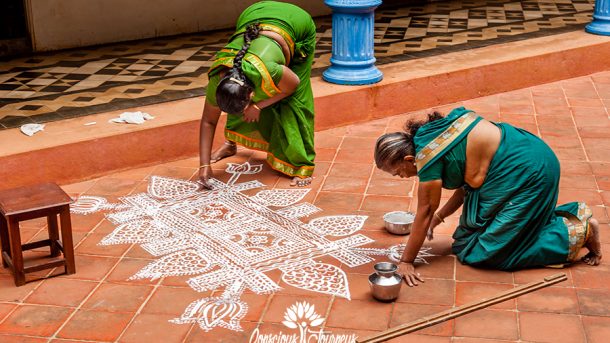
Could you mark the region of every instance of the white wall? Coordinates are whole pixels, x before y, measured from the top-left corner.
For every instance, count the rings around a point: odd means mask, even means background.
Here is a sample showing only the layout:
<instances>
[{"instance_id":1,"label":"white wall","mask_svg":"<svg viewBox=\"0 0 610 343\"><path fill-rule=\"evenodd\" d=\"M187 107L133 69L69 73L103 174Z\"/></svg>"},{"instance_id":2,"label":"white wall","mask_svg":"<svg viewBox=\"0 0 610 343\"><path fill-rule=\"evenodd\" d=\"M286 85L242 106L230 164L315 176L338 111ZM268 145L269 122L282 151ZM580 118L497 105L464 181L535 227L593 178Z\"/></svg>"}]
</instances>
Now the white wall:
<instances>
[{"instance_id":1,"label":"white wall","mask_svg":"<svg viewBox=\"0 0 610 343\"><path fill-rule=\"evenodd\" d=\"M238 0L25 0L28 14L29 26L35 51L45 51L99 44L210 30L232 27L242 10L256 1ZM330 10L324 5L323 0L289 0L284 2L295 3L310 12L313 16L330 14Z\"/></svg>"}]
</instances>

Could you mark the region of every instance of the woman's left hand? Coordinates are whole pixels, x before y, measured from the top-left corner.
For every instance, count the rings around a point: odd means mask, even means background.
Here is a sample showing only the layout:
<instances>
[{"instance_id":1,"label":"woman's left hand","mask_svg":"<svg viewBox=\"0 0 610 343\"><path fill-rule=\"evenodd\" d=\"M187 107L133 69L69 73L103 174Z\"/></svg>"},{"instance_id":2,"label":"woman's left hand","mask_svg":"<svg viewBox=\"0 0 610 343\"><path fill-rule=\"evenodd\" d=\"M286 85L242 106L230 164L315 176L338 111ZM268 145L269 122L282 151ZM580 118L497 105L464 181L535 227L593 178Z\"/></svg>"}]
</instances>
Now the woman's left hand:
<instances>
[{"instance_id":1,"label":"woman's left hand","mask_svg":"<svg viewBox=\"0 0 610 343\"><path fill-rule=\"evenodd\" d=\"M244 121L249 122L257 122L259 119L261 110L257 108L257 107L252 104L254 103L250 103L244 110Z\"/></svg>"},{"instance_id":2,"label":"woman's left hand","mask_svg":"<svg viewBox=\"0 0 610 343\"><path fill-rule=\"evenodd\" d=\"M408 286L412 287L418 285L418 281L422 283L425 281L421 278L419 273L416 272L413 263L401 262L400 261L397 272L403 277Z\"/></svg>"}]
</instances>

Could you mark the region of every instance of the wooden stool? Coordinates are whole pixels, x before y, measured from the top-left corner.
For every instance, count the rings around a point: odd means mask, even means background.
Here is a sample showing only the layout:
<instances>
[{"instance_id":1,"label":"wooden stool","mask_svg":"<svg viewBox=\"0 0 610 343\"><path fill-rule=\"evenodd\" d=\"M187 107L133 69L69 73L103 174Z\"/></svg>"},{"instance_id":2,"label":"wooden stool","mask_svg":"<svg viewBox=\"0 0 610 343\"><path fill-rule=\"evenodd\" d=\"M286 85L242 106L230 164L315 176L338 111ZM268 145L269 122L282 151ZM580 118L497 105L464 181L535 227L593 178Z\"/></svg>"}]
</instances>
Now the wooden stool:
<instances>
[{"instance_id":1,"label":"wooden stool","mask_svg":"<svg viewBox=\"0 0 610 343\"><path fill-rule=\"evenodd\" d=\"M65 266L65 274L75 274L75 266L69 204L73 201L60 187L53 183L46 183L38 185L0 191L0 231L1 251L3 267L9 267L13 273L15 284L20 286L25 284L25 274L54 267ZM49 239L21 245L19 222L40 217L47 217ZM51 259L45 263L33 263L24 265L23 251L37 248L49 245L51 253ZM62 241L59 240L59 234L57 217L58 213L60 218ZM64 256L59 256L62 251Z\"/></svg>"}]
</instances>

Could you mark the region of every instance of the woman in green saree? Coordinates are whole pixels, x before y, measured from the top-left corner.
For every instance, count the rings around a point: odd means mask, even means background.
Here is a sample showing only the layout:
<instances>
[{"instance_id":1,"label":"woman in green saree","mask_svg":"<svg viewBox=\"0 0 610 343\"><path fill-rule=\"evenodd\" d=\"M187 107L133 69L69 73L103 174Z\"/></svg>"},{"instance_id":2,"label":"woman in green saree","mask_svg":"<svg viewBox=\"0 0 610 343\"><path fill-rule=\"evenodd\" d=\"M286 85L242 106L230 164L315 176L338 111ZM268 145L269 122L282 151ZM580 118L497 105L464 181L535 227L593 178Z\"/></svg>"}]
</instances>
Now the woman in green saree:
<instances>
[{"instance_id":1,"label":"woman in green saree","mask_svg":"<svg viewBox=\"0 0 610 343\"><path fill-rule=\"evenodd\" d=\"M556 207L559 189L560 165L553 151L538 137L528 132L505 123L493 123L485 120L471 111L461 107L455 109L445 117L438 113L429 114L427 121L411 121L406 124L406 132L385 134L378 139L375 149L375 160L378 168L401 177L419 176L417 212L410 236L401 259L400 269L410 287L422 281L413 264L426 236L431 240L433 229L463 205L459 224L453 236L452 251L462 263L479 267L506 270L566 264L575 261L581 248L586 247L589 251L582 260L591 265L598 265L601 259L598 224L585 204L574 202ZM439 209L442 188L456 190L445 205Z\"/></svg>"},{"instance_id":2,"label":"woman in green saree","mask_svg":"<svg viewBox=\"0 0 610 343\"><path fill-rule=\"evenodd\" d=\"M211 163L235 154L237 144L267 153L267 163L274 169L293 178L292 185L305 186L310 183L314 168L314 109L310 75L315 51L316 27L310 15L295 5L271 1L262 1L249 6L238 18L236 31L225 47L217 53L208 73L209 80L200 131L200 164L199 177L204 187L209 188L208 180L212 176ZM228 113L225 131L226 142L216 152L211 153L214 132L220 115L223 111Z\"/></svg>"}]
</instances>

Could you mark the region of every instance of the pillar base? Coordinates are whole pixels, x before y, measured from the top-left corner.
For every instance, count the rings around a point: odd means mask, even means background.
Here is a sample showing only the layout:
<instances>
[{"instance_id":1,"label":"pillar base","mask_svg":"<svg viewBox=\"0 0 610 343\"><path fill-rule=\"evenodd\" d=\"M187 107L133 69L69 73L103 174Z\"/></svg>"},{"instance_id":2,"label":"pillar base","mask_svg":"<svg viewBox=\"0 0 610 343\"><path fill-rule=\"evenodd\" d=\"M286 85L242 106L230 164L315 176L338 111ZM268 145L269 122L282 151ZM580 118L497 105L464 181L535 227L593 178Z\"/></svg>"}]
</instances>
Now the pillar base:
<instances>
[{"instance_id":1,"label":"pillar base","mask_svg":"<svg viewBox=\"0 0 610 343\"><path fill-rule=\"evenodd\" d=\"M604 20L594 19L592 22L585 27L585 31L589 33L600 35L610 36L610 20Z\"/></svg>"},{"instance_id":2,"label":"pillar base","mask_svg":"<svg viewBox=\"0 0 610 343\"><path fill-rule=\"evenodd\" d=\"M376 83L383 79L383 74L375 65L365 68L358 67L358 68L341 67L341 66L332 65L323 72L323 79L332 83L344 85L364 85Z\"/></svg>"}]
</instances>

